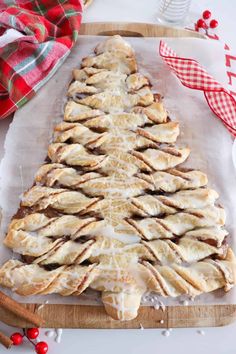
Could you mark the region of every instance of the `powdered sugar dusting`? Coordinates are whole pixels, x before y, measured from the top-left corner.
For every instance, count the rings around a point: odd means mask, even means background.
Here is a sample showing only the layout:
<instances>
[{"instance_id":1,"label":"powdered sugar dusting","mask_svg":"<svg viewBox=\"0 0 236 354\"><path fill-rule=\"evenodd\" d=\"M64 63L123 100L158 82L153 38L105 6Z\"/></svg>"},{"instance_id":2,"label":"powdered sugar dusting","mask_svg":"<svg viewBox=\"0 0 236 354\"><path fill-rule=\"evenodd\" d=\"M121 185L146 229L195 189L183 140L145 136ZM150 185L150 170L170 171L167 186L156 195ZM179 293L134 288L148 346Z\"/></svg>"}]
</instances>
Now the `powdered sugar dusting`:
<instances>
[{"instance_id":1,"label":"powdered sugar dusting","mask_svg":"<svg viewBox=\"0 0 236 354\"><path fill-rule=\"evenodd\" d=\"M166 337L169 337L171 333L170 330L167 329L167 330L162 331L162 335Z\"/></svg>"}]
</instances>

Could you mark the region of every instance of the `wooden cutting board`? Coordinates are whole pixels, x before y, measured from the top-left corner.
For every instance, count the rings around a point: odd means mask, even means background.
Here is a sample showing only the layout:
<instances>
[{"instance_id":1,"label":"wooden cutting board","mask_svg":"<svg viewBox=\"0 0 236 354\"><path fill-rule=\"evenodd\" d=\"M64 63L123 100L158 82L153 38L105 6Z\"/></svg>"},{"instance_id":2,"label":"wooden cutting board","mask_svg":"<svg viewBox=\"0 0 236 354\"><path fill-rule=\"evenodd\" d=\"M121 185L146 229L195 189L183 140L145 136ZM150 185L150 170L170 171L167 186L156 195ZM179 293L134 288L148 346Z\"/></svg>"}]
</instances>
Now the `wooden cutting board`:
<instances>
[{"instance_id":1,"label":"wooden cutting board","mask_svg":"<svg viewBox=\"0 0 236 354\"><path fill-rule=\"evenodd\" d=\"M111 319L106 313L102 306L89 306L56 304L46 304L38 310L39 305L35 304L24 304L24 306L31 310L39 313L45 320L45 327L50 328L128 328L140 328L140 323L145 328L165 328L192 327L223 326L232 323L236 317L236 305L186 306L175 306L167 307L164 312L161 309L157 310L151 307L141 307L137 318L131 321L122 322ZM151 24L141 23L83 23L81 27L80 33L84 35L110 35L119 34L123 36L144 37L191 37L204 38L204 36L196 32L183 29L179 29ZM12 314L1 308L0 309L0 320L12 326L23 328L32 327L32 323L27 323L17 318Z\"/></svg>"}]
</instances>

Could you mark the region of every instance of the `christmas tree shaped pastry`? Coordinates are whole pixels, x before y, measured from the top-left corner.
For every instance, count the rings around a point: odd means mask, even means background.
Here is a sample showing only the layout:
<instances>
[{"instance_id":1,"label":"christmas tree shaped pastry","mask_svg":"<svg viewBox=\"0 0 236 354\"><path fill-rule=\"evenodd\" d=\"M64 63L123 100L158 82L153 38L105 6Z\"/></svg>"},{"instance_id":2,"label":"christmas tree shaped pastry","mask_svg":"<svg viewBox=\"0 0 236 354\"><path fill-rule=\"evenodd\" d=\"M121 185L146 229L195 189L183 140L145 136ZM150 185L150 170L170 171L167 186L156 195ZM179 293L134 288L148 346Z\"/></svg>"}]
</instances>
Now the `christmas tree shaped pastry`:
<instances>
[{"instance_id":1,"label":"christmas tree shaped pastry","mask_svg":"<svg viewBox=\"0 0 236 354\"><path fill-rule=\"evenodd\" d=\"M68 101L65 107L64 120L54 128L53 142L49 145L47 163L41 166L36 174L33 187L24 193L18 212L11 221L4 243L19 254L19 260L11 259L0 267L0 284L24 296L55 293L64 296L78 296L89 287L100 292L107 313L115 319L128 320L136 317L142 296L145 292L152 291L158 295L175 297L185 294L193 296L223 288L227 291L236 283L236 258L227 243L225 226L225 210L217 204L218 193L207 186L207 176L199 170L189 170L179 167L190 155L190 148L175 145L179 132L179 123L170 119L158 95L152 92L149 80L137 71L137 65L133 49L119 36L114 36L99 44L92 55L82 60L81 68L73 71L74 80L68 87Z\"/></svg>"}]
</instances>

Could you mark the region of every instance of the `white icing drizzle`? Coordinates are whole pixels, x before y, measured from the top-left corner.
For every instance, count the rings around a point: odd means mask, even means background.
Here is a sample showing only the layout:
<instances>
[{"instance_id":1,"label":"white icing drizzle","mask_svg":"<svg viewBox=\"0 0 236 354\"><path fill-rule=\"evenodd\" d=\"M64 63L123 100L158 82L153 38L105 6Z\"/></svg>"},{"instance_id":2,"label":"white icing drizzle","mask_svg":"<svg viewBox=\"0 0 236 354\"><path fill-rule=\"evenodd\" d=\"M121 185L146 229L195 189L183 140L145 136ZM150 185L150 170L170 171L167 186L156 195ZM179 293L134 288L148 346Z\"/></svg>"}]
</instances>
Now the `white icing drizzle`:
<instances>
[{"instance_id":1,"label":"white icing drizzle","mask_svg":"<svg viewBox=\"0 0 236 354\"><path fill-rule=\"evenodd\" d=\"M23 178L22 165L19 165L20 177L21 181L21 185L22 195L24 192L24 187Z\"/></svg>"},{"instance_id":2,"label":"white icing drizzle","mask_svg":"<svg viewBox=\"0 0 236 354\"><path fill-rule=\"evenodd\" d=\"M141 238L135 235L128 234L117 232L116 231L111 224L100 227L90 233L95 236L97 235L101 235L105 237L118 240L124 243L130 244L131 243L139 243L140 239Z\"/></svg>"},{"instance_id":3,"label":"white icing drizzle","mask_svg":"<svg viewBox=\"0 0 236 354\"><path fill-rule=\"evenodd\" d=\"M61 341L62 334L63 330L60 328L56 329L55 330L56 334L55 341L56 343L60 343Z\"/></svg>"},{"instance_id":4,"label":"white icing drizzle","mask_svg":"<svg viewBox=\"0 0 236 354\"><path fill-rule=\"evenodd\" d=\"M39 305L39 308L38 306L37 311L39 311L47 304L48 304L49 301L47 299L43 304Z\"/></svg>"},{"instance_id":5,"label":"white icing drizzle","mask_svg":"<svg viewBox=\"0 0 236 354\"><path fill-rule=\"evenodd\" d=\"M46 335L49 339L50 338L54 337L54 341L57 343L60 343L61 341L62 334L63 330L60 328L56 329L52 329L45 332L45 337Z\"/></svg>"},{"instance_id":6,"label":"white icing drizzle","mask_svg":"<svg viewBox=\"0 0 236 354\"><path fill-rule=\"evenodd\" d=\"M165 311L166 307L162 301L159 301L160 307L163 312Z\"/></svg>"},{"instance_id":7,"label":"white icing drizzle","mask_svg":"<svg viewBox=\"0 0 236 354\"><path fill-rule=\"evenodd\" d=\"M53 330L49 330L45 332L45 335L49 338L53 338L51 337L55 336L55 330L51 329Z\"/></svg>"},{"instance_id":8,"label":"white icing drizzle","mask_svg":"<svg viewBox=\"0 0 236 354\"><path fill-rule=\"evenodd\" d=\"M182 302L183 306L188 306L189 305L189 301L187 300L183 300Z\"/></svg>"},{"instance_id":9,"label":"white icing drizzle","mask_svg":"<svg viewBox=\"0 0 236 354\"><path fill-rule=\"evenodd\" d=\"M166 337L169 337L171 333L167 328L166 330L162 331L162 335Z\"/></svg>"}]
</instances>

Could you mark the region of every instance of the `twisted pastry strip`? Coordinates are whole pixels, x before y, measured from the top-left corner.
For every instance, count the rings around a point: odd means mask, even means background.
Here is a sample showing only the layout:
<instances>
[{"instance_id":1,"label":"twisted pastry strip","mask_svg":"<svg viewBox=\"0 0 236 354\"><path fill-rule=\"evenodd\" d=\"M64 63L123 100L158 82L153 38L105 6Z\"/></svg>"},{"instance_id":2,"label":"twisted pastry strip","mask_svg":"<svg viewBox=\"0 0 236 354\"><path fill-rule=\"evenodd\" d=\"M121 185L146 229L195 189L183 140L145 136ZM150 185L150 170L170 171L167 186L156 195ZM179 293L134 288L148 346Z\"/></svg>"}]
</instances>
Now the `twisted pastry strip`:
<instances>
[{"instance_id":1,"label":"twisted pastry strip","mask_svg":"<svg viewBox=\"0 0 236 354\"><path fill-rule=\"evenodd\" d=\"M90 118L85 121L83 121L83 125L91 129L100 129L109 130L113 128L114 127L116 127L116 129L121 129L126 130L124 129L134 130L138 127L140 126L141 127L146 125L144 124L148 124L150 125L155 123L147 117L148 116L144 114L132 113L127 113L123 112L125 113L115 114L108 114Z\"/></svg>"},{"instance_id":2,"label":"twisted pastry strip","mask_svg":"<svg viewBox=\"0 0 236 354\"><path fill-rule=\"evenodd\" d=\"M109 128L111 124L116 126L117 128L130 129L134 129L139 126L143 126L144 124L157 123L163 123L167 122L167 113L162 103L160 102L155 102L150 105L146 107L134 107L131 111L131 113L124 113L104 114L104 112L77 103L71 100L72 101L68 101L65 107L64 120L71 122L81 121L85 121L83 124L88 127L100 129L103 128Z\"/></svg>"},{"instance_id":3,"label":"twisted pastry strip","mask_svg":"<svg viewBox=\"0 0 236 354\"><path fill-rule=\"evenodd\" d=\"M148 79L142 75L138 73L133 74L128 76L124 74L119 73L106 70L103 70L90 76L86 78L86 73L84 73L84 69L80 70L74 70L73 74L75 81L70 84L68 91L68 96L73 97L78 94L92 94L102 92L108 90L115 90L119 89L122 92L128 92L132 93L140 89L145 86L149 86L150 84Z\"/></svg>"},{"instance_id":4,"label":"twisted pastry strip","mask_svg":"<svg viewBox=\"0 0 236 354\"><path fill-rule=\"evenodd\" d=\"M190 261L207 257L210 252L223 255L224 247L220 249L224 239L227 234L226 230L213 228L196 230L186 233L183 238L179 240L177 245L171 241L165 240L159 240L151 242L143 242L142 244L132 243L132 237L125 239L133 244L127 245L117 239L108 237L119 237L119 233L115 233L112 228L105 230L103 221L98 221L94 218L80 219L76 216L68 215L53 218L49 218L42 214L34 213L27 216L21 219L16 219L11 222L4 244L8 247L21 254L35 257L44 256L36 261L37 263L46 264L54 263L63 264L79 263L89 258L93 262L98 262L102 259L97 256L105 255L108 257L118 254L130 253L130 257L134 256L153 261L157 260L161 262L171 261L176 262L182 259ZM84 244L66 242L65 236L71 239L80 241L80 237L87 234L94 235L101 235L95 237L96 242L87 239Z\"/></svg>"},{"instance_id":5,"label":"twisted pastry strip","mask_svg":"<svg viewBox=\"0 0 236 354\"><path fill-rule=\"evenodd\" d=\"M212 227L206 227L194 230L189 231L184 234L184 236L204 241L211 245L218 247L220 247L222 244L225 238L228 234L228 231L218 226L214 226Z\"/></svg>"},{"instance_id":6,"label":"twisted pastry strip","mask_svg":"<svg viewBox=\"0 0 236 354\"><path fill-rule=\"evenodd\" d=\"M14 288L14 291L20 295L26 296L40 294L48 294L57 293L64 296L74 295L78 295L82 293L99 274L99 270L95 264L87 266L74 265L70 266L61 266L54 270L49 271L36 264L25 264L17 260L9 260L0 269L0 284L9 288Z\"/></svg>"},{"instance_id":7,"label":"twisted pastry strip","mask_svg":"<svg viewBox=\"0 0 236 354\"><path fill-rule=\"evenodd\" d=\"M90 149L98 148L101 152L109 154L109 152L115 149L121 149L125 151L128 151L132 149L141 148L154 147L157 145L153 141L148 139L141 136L137 136L134 132L130 131L124 131L114 130L107 132L99 134L92 131L88 128L81 124L77 123L69 123L63 122L55 127L54 142L60 143L69 142L75 143L79 143L85 146Z\"/></svg>"},{"instance_id":8,"label":"twisted pastry strip","mask_svg":"<svg viewBox=\"0 0 236 354\"><path fill-rule=\"evenodd\" d=\"M95 94L90 95L81 99L79 95L73 98L76 102L89 107L95 109L101 110L106 113L120 113L129 110L135 106L139 105L144 106L148 106L152 104L154 100L154 97L151 90L147 87L143 87L143 88L133 94L129 94L125 93L120 90L106 91Z\"/></svg>"},{"instance_id":9,"label":"twisted pastry strip","mask_svg":"<svg viewBox=\"0 0 236 354\"><path fill-rule=\"evenodd\" d=\"M126 246L120 244L120 248L116 248L117 240L112 240L108 243L106 239L101 241L89 240L85 243L82 244L71 241L67 241L59 244L56 247L35 260L34 263L45 265L50 264L79 264L88 259L90 262L109 262L113 257L118 255L122 258L128 255L130 259L136 259L140 258L155 262L157 261L162 264L189 262L190 263L199 261L209 256L216 255L224 257L228 246L223 246L218 248L201 241L185 237L180 239L178 244L175 243L169 240L159 240L148 242L144 242L141 244L133 244ZM107 243L110 246L106 248ZM92 256L94 252L96 256Z\"/></svg>"},{"instance_id":10,"label":"twisted pastry strip","mask_svg":"<svg viewBox=\"0 0 236 354\"><path fill-rule=\"evenodd\" d=\"M65 265L80 264L89 258L92 252L93 246L96 240L89 240L84 243L79 243L71 240L67 241L61 240L57 245L52 248L45 253L36 258L33 262L41 265L51 265L49 264Z\"/></svg>"},{"instance_id":11,"label":"twisted pastry strip","mask_svg":"<svg viewBox=\"0 0 236 354\"><path fill-rule=\"evenodd\" d=\"M190 153L190 149L186 148L182 148L178 149L174 148L165 148L157 150L158 149L153 149L149 148L151 149L147 149L143 152L136 151L132 151L132 154L139 159L141 159L149 166L154 170L165 170L171 168L172 168L185 161L188 157Z\"/></svg>"},{"instance_id":12,"label":"twisted pastry strip","mask_svg":"<svg viewBox=\"0 0 236 354\"><path fill-rule=\"evenodd\" d=\"M108 71L93 76L89 78L86 82L88 84L98 86L104 89L104 90L112 88L115 88L120 87L114 82L121 77L121 74L115 74L116 78L116 80L114 80L114 72L112 75L112 73ZM148 78L139 73L135 73L128 76L126 76L125 81L123 87L124 91L132 93L141 89L141 88L151 86L149 81ZM121 84L121 88L122 90L122 86Z\"/></svg>"},{"instance_id":13,"label":"twisted pastry strip","mask_svg":"<svg viewBox=\"0 0 236 354\"><path fill-rule=\"evenodd\" d=\"M119 198L115 195L111 198L106 198L99 201L87 209L87 212L92 211L109 220L119 215L123 215L119 218L131 218L135 216L144 217L153 216L157 216L161 217L165 215L174 214L178 213L182 211L192 213L200 218L201 214L199 216L198 211L209 206L208 211L210 213L210 207L213 207L215 201L218 195L214 190L206 189L198 189L194 190L181 191L169 196L142 195L128 199L124 193L123 197ZM211 212L216 215L217 208ZM88 184L88 191L90 188L90 184ZM138 224L143 221L137 221ZM221 215L225 215L223 211ZM143 223L145 223L144 219ZM133 225L132 220L131 223Z\"/></svg>"},{"instance_id":14,"label":"twisted pastry strip","mask_svg":"<svg viewBox=\"0 0 236 354\"><path fill-rule=\"evenodd\" d=\"M144 148L151 146L155 147L156 143L174 143L178 137L179 131L179 124L176 122L170 122L150 127L146 127L142 129L138 129L134 132L127 130L123 130L117 129L114 125L109 131L109 133L101 133L99 134L94 132L80 123L70 123L62 122L55 127L54 142L62 143L69 141L73 143L79 143L89 148L100 147L101 150L109 153L110 147L114 147L128 151L133 149Z\"/></svg>"},{"instance_id":15,"label":"twisted pastry strip","mask_svg":"<svg viewBox=\"0 0 236 354\"><path fill-rule=\"evenodd\" d=\"M34 186L24 193L22 200L21 205L25 207L33 207L35 211L38 210L43 210L49 207L67 214L74 214L82 212L86 212L89 207L98 202L101 198L88 198L83 194L77 191L69 191L65 189L56 189L40 186Z\"/></svg>"},{"instance_id":16,"label":"twisted pastry strip","mask_svg":"<svg viewBox=\"0 0 236 354\"><path fill-rule=\"evenodd\" d=\"M191 189L196 188L202 187L206 185L208 181L206 174L200 171L196 170L188 170L186 171L178 169L170 169L168 170L155 172L151 174L146 174L138 173L137 176L138 177L145 180L150 183L153 183L156 191L162 191L168 193L173 193L179 190Z\"/></svg>"},{"instance_id":17,"label":"twisted pastry strip","mask_svg":"<svg viewBox=\"0 0 236 354\"><path fill-rule=\"evenodd\" d=\"M235 259L231 249L229 249L224 260L212 260L208 259L192 264L187 267L182 265L174 264L167 266L153 266L147 262L142 265L131 262L127 263L127 259L123 259L117 262L115 258L109 263L94 264L88 267L74 265L67 267L63 266L49 272L35 264L26 265L16 260L11 260L5 263L0 270L0 284L6 287L14 288L18 294L23 295L58 293L64 295L78 294L88 286L100 291L122 292L130 292L139 289L141 279L145 282L146 288L155 292L163 296L170 296L175 297L184 294L195 296L203 292L209 292L224 287L226 291L236 282ZM86 287L83 283L86 275Z\"/></svg>"},{"instance_id":18,"label":"twisted pastry strip","mask_svg":"<svg viewBox=\"0 0 236 354\"><path fill-rule=\"evenodd\" d=\"M83 82L85 82L89 77L102 72L107 71L106 69L99 69L91 67L86 67L82 69L74 69L72 70L72 74L74 79Z\"/></svg>"},{"instance_id":19,"label":"twisted pastry strip","mask_svg":"<svg viewBox=\"0 0 236 354\"><path fill-rule=\"evenodd\" d=\"M140 128L136 130L136 134L144 137L158 143L172 143L176 142L176 140L179 134L179 123L177 122L168 122L168 123L156 125L149 127Z\"/></svg>"},{"instance_id":20,"label":"twisted pastry strip","mask_svg":"<svg viewBox=\"0 0 236 354\"><path fill-rule=\"evenodd\" d=\"M154 102L150 105L146 107L140 106L135 107L130 111L138 114L144 114L152 121L156 123L163 123L167 122L168 119L167 112L164 107L162 103L163 102L158 101L161 99L159 97L158 100L156 95L154 95Z\"/></svg>"},{"instance_id":21,"label":"twisted pastry strip","mask_svg":"<svg viewBox=\"0 0 236 354\"><path fill-rule=\"evenodd\" d=\"M99 168L103 173L119 176L120 175L127 175L131 176L141 170L142 171L150 172L153 170L165 170L169 168L172 168L185 161L190 154L190 150L187 148L181 148L177 149L173 148L157 149L147 149L143 152L133 151L129 152L125 152L111 147L109 151L109 155L97 155L89 154L83 146L79 144L74 144L54 143L49 145L48 155L52 162L63 163L73 166L80 166L89 170L95 170Z\"/></svg>"},{"instance_id":22,"label":"twisted pastry strip","mask_svg":"<svg viewBox=\"0 0 236 354\"><path fill-rule=\"evenodd\" d=\"M98 133L94 132L88 128L81 124L77 123L70 123L62 122L54 127L54 142L59 143L70 142L75 143L79 143L89 148L94 148L102 146L108 140L111 144L111 139L110 134L106 132L104 133Z\"/></svg>"},{"instance_id":23,"label":"twisted pastry strip","mask_svg":"<svg viewBox=\"0 0 236 354\"><path fill-rule=\"evenodd\" d=\"M35 186L24 193L21 204L21 207L28 208L30 213L34 213L40 211L51 211L50 215L58 216L58 212L62 214L76 214L82 216L88 214L96 215L109 221L119 222L124 218L132 216L133 214L137 214L141 216L147 216L142 210L135 207L130 201L123 198L105 199L101 199L100 197L90 198L86 196L78 191L69 191L65 189L57 189L40 186Z\"/></svg>"},{"instance_id":24,"label":"twisted pastry strip","mask_svg":"<svg viewBox=\"0 0 236 354\"><path fill-rule=\"evenodd\" d=\"M153 256L152 260L150 256L146 258L147 260L156 261L162 265L175 263L176 264L180 264L184 262L192 263L197 262L210 256L216 255L224 258L227 250L227 246L216 247L202 241L188 237L183 237L179 239L177 244L170 240L158 240L147 242L143 240L143 243Z\"/></svg>"},{"instance_id":25,"label":"twisted pastry strip","mask_svg":"<svg viewBox=\"0 0 236 354\"><path fill-rule=\"evenodd\" d=\"M66 167L61 164L47 164L40 167L36 174L35 179L36 182L49 187L68 187L72 189L82 189L87 195L94 196L100 196L112 198L120 197L124 197L126 198L141 194L146 190L153 190L153 185L142 179L132 176L128 179L120 179L110 176L103 176L97 173L86 173L81 175L79 172L72 168Z\"/></svg>"},{"instance_id":26,"label":"twisted pastry strip","mask_svg":"<svg viewBox=\"0 0 236 354\"><path fill-rule=\"evenodd\" d=\"M207 293L223 287L226 292L236 283L236 266L235 257L231 249L228 250L225 260L215 260L207 259L203 261L192 264L186 267L178 264L173 264L170 266L152 266L149 262L144 262L143 276L149 289L157 293L162 296L170 296L175 297L184 294L191 296L195 296L203 293Z\"/></svg>"},{"instance_id":27,"label":"twisted pastry strip","mask_svg":"<svg viewBox=\"0 0 236 354\"><path fill-rule=\"evenodd\" d=\"M104 114L105 113L99 110L90 108L90 107L79 104L71 100L72 101L68 101L65 107L64 114L64 120L67 121L79 121L89 119L100 116Z\"/></svg>"},{"instance_id":28,"label":"twisted pastry strip","mask_svg":"<svg viewBox=\"0 0 236 354\"><path fill-rule=\"evenodd\" d=\"M211 189L203 189L185 190L177 192L171 195L164 196L160 195L150 195L146 194L138 197L131 198L131 203L135 205L139 209L146 213L146 215L151 216L156 216L162 214L173 214L180 210L189 209L200 209L205 207L209 205L214 205L215 201L218 197L217 192Z\"/></svg>"},{"instance_id":29,"label":"twisted pastry strip","mask_svg":"<svg viewBox=\"0 0 236 354\"><path fill-rule=\"evenodd\" d=\"M94 67L94 68L110 70L116 72L127 74L131 74L136 72L137 70L137 64L134 56L128 57L123 53L119 51L115 52L105 52L96 56L90 56L86 57L82 60L81 65L82 68L87 67Z\"/></svg>"},{"instance_id":30,"label":"twisted pastry strip","mask_svg":"<svg viewBox=\"0 0 236 354\"><path fill-rule=\"evenodd\" d=\"M37 172L35 176L35 180L37 184L41 184L50 187L57 186L61 187L62 186L76 189L80 187L84 182L102 178L104 177L101 174L93 172L81 173L82 172L70 167L66 167L65 165L57 163L53 163L51 164L46 164L41 166ZM145 181L147 186L149 183Z\"/></svg>"},{"instance_id":31,"label":"twisted pastry strip","mask_svg":"<svg viewBox=\"0 0 236 354\"><path fill-rule=\"evenodd\" d=\"M117 259L119 258L128 257L130 261L133 257L134 260L139 259L143 259L164 265L166 264L187 262L190 263L196 262L210 256L215 255L221 256L222 258L226 255L227 247L223 245L219 247L213 246L205 242L192 237L183 237L177 241L178 243L168 240L143 241L140 243L125 244L118 240L112 238L100 237L96 237L96 241L93 245L88 259L92 262L100 263L102 262L109 263L110 259L114 257ZM60 262L55 262L60 264Z\"/></svg>"},{"instance_id":32,"label":"twisted pastry strip","mask_svg":"<svg viewBox=\"0 0 236 354\"><path fill-rule=\"evenodd\" d=\"M43 214L39 213L32 213L20 219L13 219L9 226L7 234L3 242L6 246L23 255L29 255L35 257L42 255L51 250L61 242L61 240L69 237L72 241L84 235L92 234L97 230L101 229L103 222L94 218L88 218L82 219L72 215L65 215L58 217L49 218Z\"/></svg>"},{"instance_id":33,"label":"twisted pastry strip","mask_svg":"<svg viewBox=\"0 0 236 354\"><path fill-rule=\"evenodd\" d=\"M173 238L177 236L181 236L187 232L193 230L197 228L207 227L212 227L216 225L220 226L224 225L225 221L225 213L224 209L213 206L209 206L201 209L187 209L183 212L181 212L171 215L169 215L162 219L154 218L148 218L141 220L127 219L127 222L139 233L141 237L147 240L162 238Z\"/></svg>"},{"instance_id":34,"label":"twisted pastry strip","mask_svg":"<svg viewBox=\"0 0 236 354\"><path fill-rule=\"evenodd\" d=\"M128 179L125 178L119 179L114 176L104 176L98 173L90 172L82 174L73 168L57 163L50 164L46 164L41 166L37 172L35 178L36 183L48 186L49 187L68 187L73 189L82 188L86 194L94 196L125 197L130 197L142 194L145 190L170 192L172 193L178 191L176 190L196 189L207 184L207 178L205 174L199 171L194 171L182 172L178 170L162 171L153 173L149 175L139 174L137 176L132 176ZM155 202L155 196L150 196L150 202ZM206 193L204 192L196 192L199 193Z\"/></svg>"},{"instance_id":35,"label":"twisted pastry strip","mask_svg":"<svg viewBox=\"0 0 236 354\"><path fill-rule=\"evenodd\" d=\"M20 295L24 295L49 294L56 293L65 296L74 295L78 296L89 286L91 286L94 282L93 288L98 289L104 287L110 288L114 290L122 289L125 292L122 295L123 300L132 290L135 298L139 294L139 301L134 302L138 307L132 310L133 316L137 315L137 311L139 307L141 296L144 291L144 286L140 287L131 272L125 269L119 269L117 268L109 271L109 266L105 265L100 265L99 267L95 264L86 267L78 265L67 266L63 266L53 270L49 271L35 264L28 265L16 260L10 260L1 267L0 272L0 285L10 288L14 288L14 291ZM101 280L96 284L96 278L97 280L101 274ZM124 319L128 319L128 317L124 315ZM109 275L108 279L105 275Z\"/></svg>"},{"instance_id":36,"label":"twisted pastry strip","mask_svg":"<svg viewBox=\"0 0 236 354\"><path fill-rule=\"evenodd\" d=\"M94 239L88 239L83 243L78 242L80 238L75 241L71 240L66 240L58 235L54 239L43 236L39 233L35 232L34 237L31 232L20 231L13 233L11 229L4 243L8 246L12 246L18 253L32 257L36 257L32 262L42 265L48 265L53 264L64 265L79 264L86 260L93 262L101 262L108 261L113 257L127 257L136 259L140 258L155 262L157 261L161 264L190 262L198 261L211 255L218 255L223 257L226 250L226 246L216 247L192 237L184 237L179 240L177 244L170 240L157 240L149 242L135 243L126 245L122 242L112 238L103 237L99 236ZM23 242L19 244L18 234ZM43 243L43 247L39 248Z\"/></svg>"},{"instance_id":37,"label":"twisted pastry strip","mask_svg":"<svg viewBox=\"0 0 236 354\"><path fill-rule=\"evenodd\" d=\"M86 168L90 170L95 170L101 167L101 166L108 157L105 155L95 155L88 152L85 147L79 144L69 144L55 143L49 145L48 151L48 155L52 162L60 162L65 163L72 166L80 166Z\"/></svg>"},{"instance_id":38,"label":"twisted pastry strip","mask_svg":"<svg viewBox=\"0 0 236 354\"><path fill-rule=\"evenodd\" d=\"M118 114L108 114L90 118L83 122L83 125L91 129L102 129L109 130L113 128L114 126L118 129L127 129L134 130L138 127L141 126L145 126L145 124L153 124L154 122L149 119L145 114L131 113L122 113ZM69 119L64 119L67 120Z\"/></svg>"}]
</instances>

